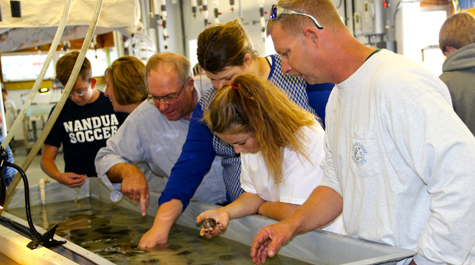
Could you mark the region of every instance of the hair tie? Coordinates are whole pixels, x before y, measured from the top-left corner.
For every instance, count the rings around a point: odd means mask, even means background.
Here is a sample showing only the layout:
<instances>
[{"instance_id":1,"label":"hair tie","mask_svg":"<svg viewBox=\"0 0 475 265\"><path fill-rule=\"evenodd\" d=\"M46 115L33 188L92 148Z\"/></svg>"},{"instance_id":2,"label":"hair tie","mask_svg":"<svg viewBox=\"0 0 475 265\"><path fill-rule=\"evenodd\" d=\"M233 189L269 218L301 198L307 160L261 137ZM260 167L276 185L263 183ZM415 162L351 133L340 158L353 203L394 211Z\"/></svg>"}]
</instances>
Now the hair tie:
<instances>
[{"instance_id":1,"label":"hair tie","mask_svg":"<svg viewBox=\"0 0 475 265\"><path fill-rule=\"evenodd\" d=\"M234 90L238 90L238 89L235 85L234 86L231 82L230 85Z\"/></svg>"}]
</instances>

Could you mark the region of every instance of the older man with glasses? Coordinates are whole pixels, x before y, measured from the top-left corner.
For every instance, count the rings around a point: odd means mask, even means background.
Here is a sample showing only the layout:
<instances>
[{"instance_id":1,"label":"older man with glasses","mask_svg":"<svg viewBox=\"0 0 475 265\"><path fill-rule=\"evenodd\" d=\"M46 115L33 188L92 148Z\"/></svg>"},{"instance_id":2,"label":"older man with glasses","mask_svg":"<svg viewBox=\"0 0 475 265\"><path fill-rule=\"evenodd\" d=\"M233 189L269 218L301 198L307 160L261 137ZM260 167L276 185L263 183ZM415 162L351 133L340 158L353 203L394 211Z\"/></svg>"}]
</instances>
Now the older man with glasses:
<instances>
[{"instance_id":1,"label":"older man with glasses","mask_svg":"<svg viewBox=\"0 0 475 265\"><path fill-rule=\"evenodd\" d=\"M108 140L107 145L99 151L95 161L97 172L102 181L112 190L111 201L119 201L123 195L140 204L142 215L146 215L149 194L149 190L160 192L164 190L172 169L180 154L187 135L192 113L200 97L207 91L214 88L211 83L205 76L192 77L192 69L190 63L185 56L167 52L153 55L149 60L145 68L145 81L149 91L148 100L144 102L133 111L115 136ZM214 162L212 167L205 177L193 198L197 200L213 203L222 203L226 201L225 189L222 174L222 168L219 157ZM145 162L154 174L145 174L137 167L139 162ZM186 189L185 185L181 188Z\"/></svg>"},{"instance_id":2,"label":"older man with glasses","mask_svg":"<svg viewBox=\"0 0 475 265\"><path fill-rule=\"evenodd\" d=\"M83 64L69 96L50 133L45 141L41 159L41 167L48 176L71 188L78 187L84 184L88 176L96 176L94 159L100 148L105 146L107 139L113 135L126 118L126 114L115 112L108 98L100 91L95 88L97 80L92 77L91 62L85 57ZM80 52L72 52L62 56L57 62L56 67L57 78L64 87L67 83ZM64 173L60 171L54 163L61 144L63 148L65 165Z\"/></svg>"}]
</instances>

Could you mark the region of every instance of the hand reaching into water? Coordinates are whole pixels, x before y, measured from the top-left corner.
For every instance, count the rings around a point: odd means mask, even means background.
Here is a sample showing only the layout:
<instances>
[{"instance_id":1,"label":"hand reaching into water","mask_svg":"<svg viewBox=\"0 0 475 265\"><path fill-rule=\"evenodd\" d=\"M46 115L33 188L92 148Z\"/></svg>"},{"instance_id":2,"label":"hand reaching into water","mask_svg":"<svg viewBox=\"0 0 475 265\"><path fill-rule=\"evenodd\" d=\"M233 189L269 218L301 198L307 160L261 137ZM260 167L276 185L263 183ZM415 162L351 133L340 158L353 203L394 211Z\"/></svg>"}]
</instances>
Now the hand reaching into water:
<instances>
[{"instance_id":1,"label":"hand reaching into water","mask_svg":"<svg viewBox=\"0 0 475 265\"><path fill-rule=\"evenodd\" d=\"M252 243L251 247L251 251L250 255L254 264L264 264L268 256L271 258L275 256L279 249L281 245L288 241L295 235L296 231L294 226L285 221L283 221L267 226L263 227L255 237Z\"/></svg>"},{"instance_id":2,"label":"hand reaching into water","mask_svg":"<svg viewBox=\"0 0 475 265\"><path fill-rule=\"evenodd\" d=\"M181 214L183 208L183 204L178 199L172 199L171 201L163 203L159 208L155 217L153 225L151 229L144 234L140 240L139 245L140 249L146 249L151 248L157 245L165 243L168 241L168 237L171 227Z\"/></svg>"}]
</instances>

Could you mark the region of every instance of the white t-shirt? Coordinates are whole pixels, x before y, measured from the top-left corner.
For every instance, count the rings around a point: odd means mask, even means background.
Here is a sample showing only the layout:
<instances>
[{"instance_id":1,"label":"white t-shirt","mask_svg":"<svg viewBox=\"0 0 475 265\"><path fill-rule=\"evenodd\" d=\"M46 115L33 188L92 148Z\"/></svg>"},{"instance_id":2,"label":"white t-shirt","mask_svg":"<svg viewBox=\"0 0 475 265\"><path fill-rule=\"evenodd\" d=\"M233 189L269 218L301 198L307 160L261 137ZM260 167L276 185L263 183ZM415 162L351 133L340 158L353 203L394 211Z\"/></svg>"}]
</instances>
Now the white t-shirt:
<instances>
[{"instance_id":1,"label":"white t-shirt","mask_svg":"<svg viewBox=\"0 0 475 265\"><path fill-rule=\"evenodd\" d=\"M333 89L327 104L326 114L325 159L321 166L326 175L320 185L332 188L343 196L343 216L348 235L362 239L417 251L414 261L418 264L475 264L475 258L475 210L474 174L475 170L475 138L453 110L449 92L443 82L418 64L402 56L382 49L370 58L351 76ZM410 264L411 258L400 263Z\"/></svg>"},{"instance_id":2,"label":"white t-shirt","mask_svg":"<svg viewBox=\"0 0 475 265\"><path fill-rule=\"evenodd\" d=\"M253 154L249 153L241 153L241 185L245 192L256 194L266 201L273 202L279 201L284 203L301 204L305 202L312 192L319 184L323 176L323 172L319 165L324 158L324 151L323 147L325 134L323 128L319 123L315 122L312 126L304 127L302 129L305 135L304 144L306 148L308 159L291 149L285 146L284 153L284 158L282 182L277 189L275 184L274 177L269 176L268 170L261 152ZM329 226L323 230L341 233L343 233L343 223L340 216L338 219Z\"/></svg>"}]
</instances>

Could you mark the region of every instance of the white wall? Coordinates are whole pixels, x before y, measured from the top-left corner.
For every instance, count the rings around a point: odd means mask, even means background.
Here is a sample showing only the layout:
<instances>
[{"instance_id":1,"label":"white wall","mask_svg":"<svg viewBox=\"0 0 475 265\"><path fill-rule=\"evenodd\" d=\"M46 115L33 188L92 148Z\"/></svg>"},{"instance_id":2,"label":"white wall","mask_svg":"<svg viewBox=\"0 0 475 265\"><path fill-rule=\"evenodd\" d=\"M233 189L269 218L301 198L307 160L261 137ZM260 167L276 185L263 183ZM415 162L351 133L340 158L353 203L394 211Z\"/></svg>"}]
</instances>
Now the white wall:
<instances>
[{"instance_id":1,"label":"white wall","mask_svg":"<svg viewBox=\"0 0 475 265\"><path fill-rule=\"evenodd\" d=\"M417 62L438 77L442 72L442 65L445 59L442 53L438 47L438 37L440 28L448 15L448 11L450 7L421 8L418 2L409 2L403 4L397 16L396 38L398 42L398 53L404 55Z\"/></svg>"},{"instance_id":2,"label":"white wall","mask_svg":"<svg viewBox=\"0 0 475 265\"><path fill-rule=\"evenodd\" d=\"M163 28L159 26L158 31L159 37L158 39L159 43L158 47L160 52L167 51L175 52L187 56L193 65L197 62L196 55L196 39L200 32L205 29L204 18L205 20L205 12L197 12L195 18L192 15L191 1L187 0L177 1L179 0L168 0L166 7L168 15L167 18L167 30L170 37L167 39L168 49L164 49L162 36L163 32ZM245 0L235 0L234 12L230 10L229 1L219 1L218 10L223 14L219 16L219 23L225 23L239 17L242 18L242 22L251 39L254 46L260 56L263 56L275 53L272 42L270 38L263 39L260 21L260 12L259 10L261 3L267 13L264 16L266 24L270 7L278 1L274 0L253 1ZM214 9L216 1L208 1L208 21L213 24L215 23ZM334 0L336 5L340 6L339 10L340 14L344 14L344 0L340 1ZM180 7L183 3L183 17L185 33L183 35Z\"/></svg>"}]
</instances>

